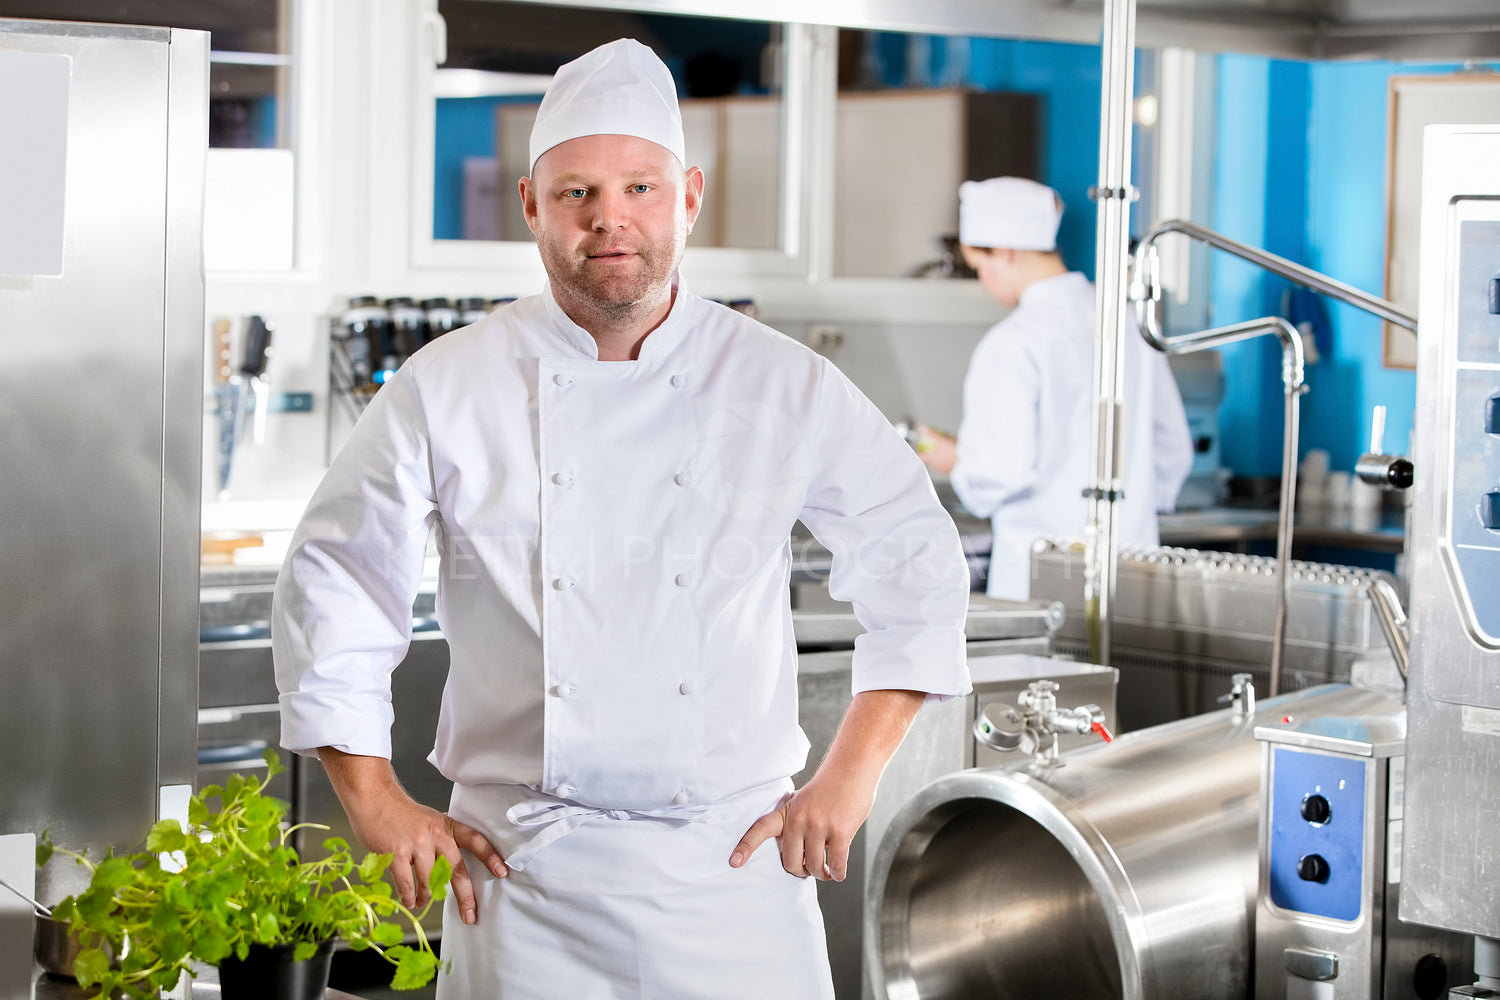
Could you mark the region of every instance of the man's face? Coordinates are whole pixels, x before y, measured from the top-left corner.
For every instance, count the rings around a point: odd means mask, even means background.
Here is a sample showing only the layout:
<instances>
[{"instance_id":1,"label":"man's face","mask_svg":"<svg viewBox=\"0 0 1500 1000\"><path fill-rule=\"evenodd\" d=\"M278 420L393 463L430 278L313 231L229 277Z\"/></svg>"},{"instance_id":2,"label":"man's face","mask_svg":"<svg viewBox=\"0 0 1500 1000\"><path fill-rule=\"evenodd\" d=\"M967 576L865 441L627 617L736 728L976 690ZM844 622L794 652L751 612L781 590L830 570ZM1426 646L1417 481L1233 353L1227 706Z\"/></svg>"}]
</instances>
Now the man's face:
<instances>
[{"instance_id":1,"label":"man's face","mask_svg":"<svg viewBox=\"0 0 1500 1000\"><path fill-rule=\"evenodd\" d=\"M522 178L520 188L526 219L536 237L544 266L560 301L570 298L608 315L622 315L653 306L665 296L701 204L703 177L697 167L684 171L672 153L660 145L637 137L611 134L580 137L557 145L539 157L531 178Z\"/></svg>"},{"instance_id":2,"label":"man's face","mask_svg":"<svg viewBox=\"0 0 1500 1000\"><path fill-rule=\"evenodd\" d=\"M1013 308L1019 303L1020 293L1015 285L1014 264L1015 252L1003 249L978 248L965 245L960 247L963 259L976 272L982 288L989 294L1004 305Z\"/></svg>"}]
</instances>

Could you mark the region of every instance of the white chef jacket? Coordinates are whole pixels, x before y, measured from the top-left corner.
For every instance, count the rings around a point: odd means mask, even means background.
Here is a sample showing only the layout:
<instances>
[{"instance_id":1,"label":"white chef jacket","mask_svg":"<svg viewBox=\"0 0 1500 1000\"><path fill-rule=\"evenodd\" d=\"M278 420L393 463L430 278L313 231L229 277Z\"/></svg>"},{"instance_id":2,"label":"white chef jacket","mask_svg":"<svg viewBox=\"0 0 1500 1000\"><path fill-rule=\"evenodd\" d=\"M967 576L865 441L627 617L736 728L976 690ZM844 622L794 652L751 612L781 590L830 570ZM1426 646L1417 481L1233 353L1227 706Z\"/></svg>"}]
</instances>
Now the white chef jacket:
<instances>
[{"instance_id":1,"label":"white chef jacket","mask_svg":"<svg viewBox=\"0 0 1500 1000\"><path fill-rule=\"evenodd\" d=\"M949 479L966 510L991 520L993 535L987 590L993 598L1026 599L1030 592L1030 552L1035 541L1041 537L1075 538L1081 536L1088 522L1088 501L1082 495L1093 479L1089 467L1093 397L1094 287L1083 274L1070 272L1030 284L1014 310L984 336L972 357L964 385L964 411L957 437L957 458ZM1156 511L1170 511L1193 463L1192 444L1181 398L1165 356L1132 334L1124 345L1123 501L1116 505L1119 543L1150 546L1159 542Z\"/></svg>"},{"instance_id":2,"label":"white chef jacket","mask_svg":"<svg viewBox=\"0 0 1500 1000\"><path fill-rule=\"evenodd\" d=\"M873 405L824 358L739 313L696 297L679 284L669 315L644 341L635 362L599 362L594 340L563 313L549 292L521 300L422 348L375 396L309 503L275 588L273 641L285 746L305 754L325 744L354 754L390 757L390 674L404 656L430 526L442 555L435 612L452 653L431 762L459 785L507 784L537 790L543 813L559 801L605 810L687 811L795 773L804 766L808 744L797 723L796 650L789 605L790 530L798 517L833 554L830 594L852 604L864 627L853 658L853 690L909 688L948 698L969 691L962 631L967 604L967 571L955 529L915 456Z\"/></svg>"}]
</instances>

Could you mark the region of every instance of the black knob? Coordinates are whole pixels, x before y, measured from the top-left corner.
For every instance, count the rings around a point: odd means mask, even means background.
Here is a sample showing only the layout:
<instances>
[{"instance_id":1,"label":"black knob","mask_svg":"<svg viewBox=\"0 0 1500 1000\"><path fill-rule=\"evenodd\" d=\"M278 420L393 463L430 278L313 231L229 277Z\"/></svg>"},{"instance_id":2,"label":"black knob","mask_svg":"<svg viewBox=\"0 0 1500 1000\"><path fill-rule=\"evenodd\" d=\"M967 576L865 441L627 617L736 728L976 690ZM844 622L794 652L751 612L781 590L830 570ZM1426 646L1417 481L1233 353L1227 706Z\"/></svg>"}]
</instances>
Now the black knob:
<instances>
[{"instance_id":1,"label":"black knob","mask_svg":"<svg viewBox=\"0 0 1500 1000\"><path fill-rule=\"evenodd\" d=\"M1324 858L1317 854L1309 854L1300 858L1297 865L1297 872L1300 878L1306 881L1323 883L1327 881L1330 873L1328 864Z\"/></svg>"},{"instance_id":2,"label":"black knob","mask_svg":"<svg viewBox=\"0 0 1500 1000\"><path fill-rule=\"evenodd\" d=\"M1303 799L1300 810L1302 818L1311 823L1322 824L1328 822L1331 812L1329 803L1323 796L1314 794Z\"/></svg>"},{"instance_id":3,"label":"black knob","mask_svg":"<svg viewBox=\"0 0 1500 1000\"><path fill-rule=\"evenodd\" d=\"M1500 491L1492 491L1481 496L1478 510L1479 518L1482 525L1486 530L1500 532Z\"/></svg>"},{"instance_id":4,"label":"black knob","mask_svg":"<svg viewBox=\"0 0 1500 1000\"><path fill-rule=\"evenodd\" d=\"M1387 473L1387 480L1391 487L1402 490L1410 488L1414 482L1414 466L1408 459L1398 458L1391 463Z\"/></svg>"}]
</instances>

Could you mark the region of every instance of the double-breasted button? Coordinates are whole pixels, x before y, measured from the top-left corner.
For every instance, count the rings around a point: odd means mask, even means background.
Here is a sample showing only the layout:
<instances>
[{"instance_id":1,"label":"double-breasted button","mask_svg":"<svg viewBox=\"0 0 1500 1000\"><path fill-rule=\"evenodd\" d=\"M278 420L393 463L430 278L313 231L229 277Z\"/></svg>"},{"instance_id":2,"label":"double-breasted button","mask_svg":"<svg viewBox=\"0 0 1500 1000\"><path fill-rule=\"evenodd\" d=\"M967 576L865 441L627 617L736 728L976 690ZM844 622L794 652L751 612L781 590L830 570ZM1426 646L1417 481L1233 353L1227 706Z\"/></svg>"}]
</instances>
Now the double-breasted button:
<instances>
[{"instance_id":1,"label":"double-breasted button","mask_svg":"<svg viewBox=\"0 0 1500 1000\"><path fill-rule=\"evenodd\" d=\"M692 481L691 475L685 471L676 473L673 477L673 482L680 487L687 487Z\"/></svg>"},{"instance_id":2,"label":"double-breasted button","mask_svg":"<svg viewBox=\"0 0 1500 1000\"><path fill-rule=\"evenodd\" d=\"M568 784L562 784L556 787L555 792L556 796L565 799L571 798L577 794L577 788Z\"/></svg>"},{"instance_id":3,"label":"double-breasted button","mask_svg":"<svg viewBox=\"0 0 1500 1000\"><path fill-rule=\"evenodd\" d=\"M574 381L573 377L564 373L558 373L553 376L553 383L559 387L565 388L571 385Z\"/></svg>"},{"instance_id":4,"label":"double-breasted button","mask_svg":"<svg viewBox=\"0 0 1500 1000\"><path fill-rule=\"evenodd\" d=\"M674 373L669 380L670 384L675 388L682 388L686 386L688 380L686 375L681 373Z\"/></svg>"},{"instance_id":5,"label":"double-breasted button","mask_svg":"<svg viewBox=\"0 0 1500 1000\"><path fill-rule=\"evenodd\" d=\"M565 682L554 686L552 689L552 694L561 700L566 701L572 700L577 693L577 686L569 682Z\"/></svg>"},{"instance_id":6,"label":"double-breasted button","mask_svg":"<svg viewBox=\"0 0 1500 1000\"><path fill-rule=\"evenodd\" d=\"M572 578L568 576L561 576L552 580L552 586L559 591L565 591L570 589L575 586L576 581Z\"/></svg>"},{"instance_id":7,"label":"double-breasted button","mask_svg":"<svg viewBox=\"0 0 1500 1000\"><path fill-rule=\"evenodd\" d=\"M693 682L690 680L684 680L679 684L678 689L680 694L686 696L692 694L695 688Z\"/></svg>"},{"instance_id":8,"label":"double-breasted button","mask_svg":"<svg viewBox=\"0 0 1500 1000\"><path fill-rule=\"evenodd\" d=\"M689 800L689 795L685 788L678 791L671 801L672 806L680 806L688 804Z\"/></svg>"},{"instance_id":9,"label":"double-breasted button","mask_svg":"<svg viewBox=\"0 0 1500 1000\"><path fill-rule=\"evenodd\" d=\"M674 585L680 588L686 588L690 586L693 581L689 573L679 573L673 579Z\"/></svg>"},{"instance_id":10,"label":"double-breasted button","mask_svg":"<svg viewBox=\"0 0 1500 1000\"><path fill-rule=\"evenodd\" d=\"M572 473L567 471L559 471L551 476L551 481L556 485L563 487L567 487L572 485L574 481L574 477Z\"/></svg>"}]
</instances>

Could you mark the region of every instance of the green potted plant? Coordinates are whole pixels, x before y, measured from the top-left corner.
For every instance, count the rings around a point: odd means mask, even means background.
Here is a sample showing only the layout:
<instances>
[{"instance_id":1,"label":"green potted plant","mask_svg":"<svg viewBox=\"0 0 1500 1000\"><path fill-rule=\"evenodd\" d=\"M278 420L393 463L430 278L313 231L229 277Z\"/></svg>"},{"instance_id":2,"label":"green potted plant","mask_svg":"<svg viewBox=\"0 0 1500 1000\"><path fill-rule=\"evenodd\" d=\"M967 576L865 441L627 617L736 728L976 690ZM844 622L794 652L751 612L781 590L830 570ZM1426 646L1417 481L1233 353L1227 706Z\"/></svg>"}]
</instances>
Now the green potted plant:
<instances>
[{"instance_id":1,"label":"green potted plant","mask_svg":"<svg viewBox=\"0 0 1500 1000\"><path fill-rule=\"evenodd\" d=\"M383 877L392 856L369 854L357 862L343 838L326 839L327 858L303 863L287 840L296 827L283 826L287 804L263 794L260 778L231 775L222 786L208 786L190 800L187 830L172 818L155 824L140 852L115 857L113 851L96 864L80 854L55 847L43 833L37 861L44 865L55 849L91 869L90 887L54 907L54 918L66 922L83 947L72 968L79 983L103 996L154 997L200 965L218 966L225 1000L241 995L259 1000L322 998L335 939L356 950L375 949L395 966L392 985L396 990L421 988L433 978L440 964L420 924L423 914L402 906ZM429 879L433 903L445 897L452 868L439 857ZM267 751L268 780L283 770L275 751ZM406 944L405 926L414 932L414 944Z\"/></svg>"}]
</instances>

